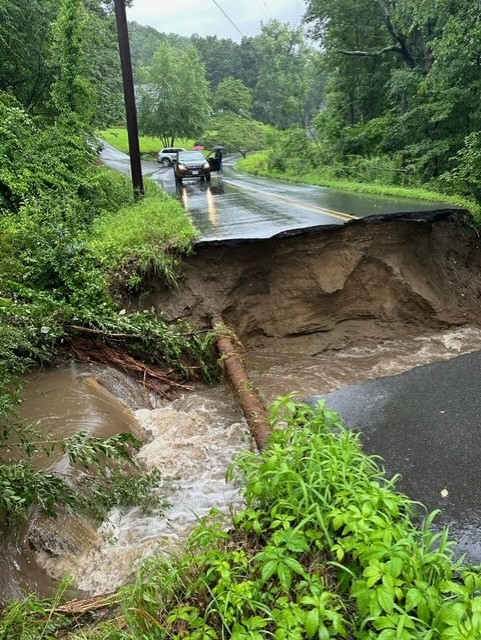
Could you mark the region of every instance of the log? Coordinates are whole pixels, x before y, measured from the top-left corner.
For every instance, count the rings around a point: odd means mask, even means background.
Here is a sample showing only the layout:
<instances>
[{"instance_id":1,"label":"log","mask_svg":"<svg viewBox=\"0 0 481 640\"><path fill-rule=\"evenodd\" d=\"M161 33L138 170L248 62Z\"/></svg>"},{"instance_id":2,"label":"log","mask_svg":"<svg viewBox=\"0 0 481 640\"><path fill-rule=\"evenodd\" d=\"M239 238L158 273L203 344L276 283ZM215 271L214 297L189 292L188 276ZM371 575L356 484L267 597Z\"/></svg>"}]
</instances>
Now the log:
<instances>
[{"instance_id":1,"label":"log","mask_svg":"<svg viewBox=\"0 0 481 640\"><path fill-rule=\"evenodd\" d=\"M216 341L217 349L220 355L220 363L232 387L241 407L258 450L261 451L266 448L268 439L272 432L272 428L269 423L267 412L263 401L258 390L249 378L248 373L242 359L240 347L241 343L233 331L224 324L220 318L214 317L211 323L219 336Z\"/></svg>"}]
</instances>

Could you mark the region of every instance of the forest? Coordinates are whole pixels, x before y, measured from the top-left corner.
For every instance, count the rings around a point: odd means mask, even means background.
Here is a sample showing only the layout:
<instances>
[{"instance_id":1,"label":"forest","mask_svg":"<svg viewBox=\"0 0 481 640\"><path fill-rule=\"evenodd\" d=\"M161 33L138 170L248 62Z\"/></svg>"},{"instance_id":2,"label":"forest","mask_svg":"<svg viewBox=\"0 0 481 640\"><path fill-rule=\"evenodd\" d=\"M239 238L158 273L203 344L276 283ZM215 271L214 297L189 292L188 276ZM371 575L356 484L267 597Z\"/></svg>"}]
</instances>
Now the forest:
<instances>
[{"instance_id":1,"label":"forest","mask_svg":"<svg viewBox=\"0 0 481 640\"><path fill-rule=\"evenodd\" d=\"M182 256L191 252L196 233L181 204L147 181L145 197L136 199L126 178L103 167L98 161L99 131L125 127L113 0L0 0L0 217L0 523L3 531L15 530L35 506L53 517L62 508L100 521L113 506L137 505L161 515L163 506L155 491L161 480L160 473L144 474L133 459L141 443L128 433L101 440L80 433L64 441L41 441L34 427L16 419L24 375L33 368L83 357L104 362L107 353L156 393L192 381L211 384L221 374L213 347L215 335L184 323L167 323L158 311L135 309L149 273L174 289ZM377 638L384 640L474 640L481 635L481 576L455 556L447 531L432 531L435 512L416 525L417 506L398 492L376 460L364 454L357 437L343 428L341 419L324 407L315 412L287 397L274 404L270 421L277 428L269 448L260 455L246 452L229 471L246 501L228 527L217 514L197 528L180 558L155 557L143 566L136 581L95 608L73 612L59 606L65 597L64 584L54 602L39 602L33 594L9 605L0 615L0 638L22 640L37 638L176 638L290 639ZM221 141L231 151L259 151L265 170L288 176L304 163L311 173L365 182L427 188L480 201L480 124L481 4L466 0L306 0L305 26L298 28L273 20L261 25L259 35L236 42L215 36L182 38L133 23L129 25L140 132L169 142L183 137L207 144ZM36 454L60 449L83 472L69 479L35 469Z\"/></svg>"},{"instance_id":2,"label":"forest","mask_svg":"<svg viewBox=\"0 0 481 640\"><path fill-rule=\"evenodd\" d=\"M232 104L242 105L240 115L275 127L275 134L267 135L268 167L282 171L296 170L300 160L315 172L338 178L426 188L448 194L457 194L479 201L480 105L480 30L481 10L478 2L445 0L351 0L307 0L304 29L296 29L273 21L263 25L259 36L243 39L239 44L216 36L183 38L172 34L162 34L150 27L130 24L134 65L139 73L150 67L159 43L167 42L176 47L194 46L204 65L208 87L214 96L213 105L224 115L232 110ZM247 102L228 98L229 92L246 97Z\"/></svg>"}]
</instances>

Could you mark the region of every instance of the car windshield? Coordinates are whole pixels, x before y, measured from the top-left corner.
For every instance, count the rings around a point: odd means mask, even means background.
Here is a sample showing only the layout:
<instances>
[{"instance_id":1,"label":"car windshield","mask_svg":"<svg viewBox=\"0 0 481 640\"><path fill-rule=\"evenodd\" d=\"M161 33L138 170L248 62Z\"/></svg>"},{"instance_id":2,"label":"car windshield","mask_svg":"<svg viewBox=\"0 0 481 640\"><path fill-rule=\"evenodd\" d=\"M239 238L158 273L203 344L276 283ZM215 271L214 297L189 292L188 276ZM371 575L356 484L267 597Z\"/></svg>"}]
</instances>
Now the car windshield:
<instances>
[{"instance_id":1,"label":"car windshield","mask_svg":"<svg viewBox=\"0 0 481 640\"><path fill-rule=\"evenodd\" d=\"M203 155L198 151L187 151L183 152L179 152L178 157L178 161L180 162L199 161L204 161L205 159Z\"/></svg>"}]
</instances>

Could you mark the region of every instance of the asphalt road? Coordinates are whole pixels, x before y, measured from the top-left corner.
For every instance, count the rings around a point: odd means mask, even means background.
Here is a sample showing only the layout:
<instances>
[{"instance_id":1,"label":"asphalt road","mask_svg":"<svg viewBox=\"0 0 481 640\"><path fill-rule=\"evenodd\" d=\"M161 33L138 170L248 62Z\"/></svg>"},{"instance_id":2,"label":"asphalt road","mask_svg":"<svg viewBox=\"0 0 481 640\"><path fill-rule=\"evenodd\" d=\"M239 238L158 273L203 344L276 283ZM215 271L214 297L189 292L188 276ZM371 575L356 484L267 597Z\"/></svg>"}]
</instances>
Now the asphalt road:
<instances>
[{"instance_id":1,"label":"asphalt road","mask_svg":"<svg viewBox=\"0 0 481 640\"><path fill-rule=\"evenodd\" d=\"M326 398L328 406L340 412L349 428L360 429L365 450L382 456L389 476L399 473L403 477L397 487L413 499L425 505L428 511L441 508L442 514L436 522L449 525L459 553L466 553L473 562L481 562L481 395L479 391L481 376L481 351L444 361L417 367L403 374L376 379L315 398ZM222 175L213 175L211 185L188 183L176 191L172 169L165 169L154 163L143 163L143 174L161 183L166 191L181 200L201 234L201 240L270 237L283 231L320 225L338 225L354 218L411 211L428 211L447 207L439 203L359 195L306 185L294 185L241 175L231 166L236 159L226 159ZM101 154L105 163L126 173L130 171L128 156L107 147Z\"/></svg>"},{"instance_id":2,"label":"asphalt road","mask_svg":"<svg viewBox=\"0 0 481 640\"><path fill-rule=\"evenodd\" d=\"M397 487L411 498L424 504L428 510L441 509L443 514L438 520L439 524L449 524L452 538L458 542L458 552L466 552L471 560L478 564L481 560L481 352L475 352L444 361L421 366L399 375L374 379L364 383L346 387L329 394L308 399L325 398L328 407L340 413L349 427L360 431L364 449L368 452L382 455L389 478L398 472L403 477Z\"/></svg>"},{"instance_id":3,"label":"asphalt road","mask_svg":"<svg viewBox=\"0 0 481 640\"><path fill-rule=\"evenodd\" d=\"M200 241L246 238L267 238L284 231L322 225L338 225L350 220L371 215L418 211L428 211L446 208L446 204L406 199L399 199L343 192L332 189L309 185L284 183L240 174L233 166L237 158L224 158L222 175L214 171L210 185L196 181L185 181L182 187L175 186L172 168L163 168L156 162L142 162L143 175L159 182L170 195L179 198L190 215L193 223L200 232ZM130 173L129 157L106 144L101 154L102 161L109 166L125 173Z\"/></svg>"}]
</instances>

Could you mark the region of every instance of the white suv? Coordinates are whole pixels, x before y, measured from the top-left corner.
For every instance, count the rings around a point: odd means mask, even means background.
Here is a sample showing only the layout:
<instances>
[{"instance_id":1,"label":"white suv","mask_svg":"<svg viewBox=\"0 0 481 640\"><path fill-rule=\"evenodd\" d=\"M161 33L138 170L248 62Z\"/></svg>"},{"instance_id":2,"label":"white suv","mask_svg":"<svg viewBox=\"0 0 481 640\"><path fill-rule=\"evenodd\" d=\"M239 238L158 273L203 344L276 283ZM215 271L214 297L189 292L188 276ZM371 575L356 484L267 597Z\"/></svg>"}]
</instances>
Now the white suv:
<instances>
[{"instance_id":1,"label":"white suv","mask_svg":"<svg viewBox=\"0 0 481 640\"><path fill-rule=\"evenodd\" d=\"M176 157L178 151L185 151L185 148L172 147L170 148L165 148L160 151L157 155L157 161L164 166L171 166Z\"/></svg>"}]
</instances>

